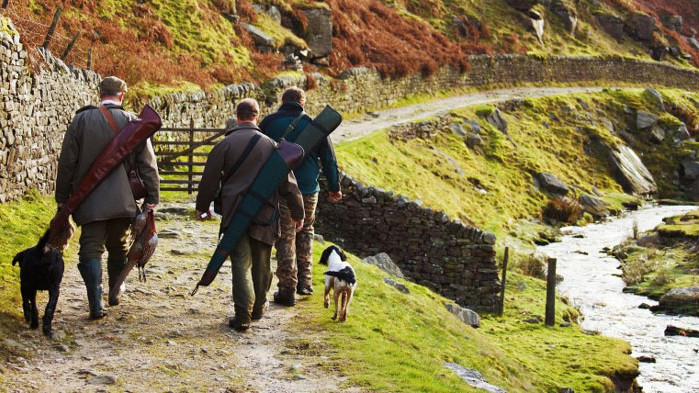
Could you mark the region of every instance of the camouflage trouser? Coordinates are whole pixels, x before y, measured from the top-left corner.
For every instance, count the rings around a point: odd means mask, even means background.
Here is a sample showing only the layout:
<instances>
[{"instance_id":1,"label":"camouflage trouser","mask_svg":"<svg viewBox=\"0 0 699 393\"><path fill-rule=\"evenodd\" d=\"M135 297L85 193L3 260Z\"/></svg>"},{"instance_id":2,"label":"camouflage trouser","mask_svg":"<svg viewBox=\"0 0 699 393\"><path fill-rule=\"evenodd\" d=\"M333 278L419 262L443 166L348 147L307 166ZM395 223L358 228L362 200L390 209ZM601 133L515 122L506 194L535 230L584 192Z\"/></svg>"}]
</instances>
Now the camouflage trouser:
<instances>
[{"instance_id":1,"label":"camouflage trouser","mask_svg":"<svg viewBox=\"0 0 699 393\"><path fill-rule=\"evenodd\" d=\"M318 193L303 196L304 203L305 217L303 228L299 233L295 233L295 228L285 201L280 200L279 209L281 232L281 236L276 243L277 257L278 264L276 274L279 280L278 286L289 288L295 291L298 285L312 288L312 257L315 215L318 198Z\"/></svg>"}]
</instances>

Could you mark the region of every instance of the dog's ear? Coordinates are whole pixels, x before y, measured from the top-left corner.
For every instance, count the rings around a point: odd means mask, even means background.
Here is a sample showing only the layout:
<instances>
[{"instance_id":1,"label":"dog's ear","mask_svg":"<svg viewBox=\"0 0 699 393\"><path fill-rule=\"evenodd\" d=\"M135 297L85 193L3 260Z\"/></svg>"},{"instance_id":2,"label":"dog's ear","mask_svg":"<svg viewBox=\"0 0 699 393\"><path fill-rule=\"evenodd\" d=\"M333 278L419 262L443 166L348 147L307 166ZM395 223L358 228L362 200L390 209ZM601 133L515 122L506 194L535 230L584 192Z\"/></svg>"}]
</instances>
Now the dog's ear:
<instances>
[{"instance_id":1,"label":"dog's ear","mask_svg":"<svg viewBox=\"0 0 699 393\"><path fill-rule=\"evenodd\" d=\"M337 248L337 251L340 257L343 262L347 260L347 257L343 250L339 248Z\"/></svg>"},{"instance_id":2,"label":"dog's ear","mask_svg":"<svg viewBox=\"0 0 699 393\"><path fill-rule=\"evenodd\" d=\"M15 266L18 262L19 264L21 269L22 265L22 263L24 256L24 251L21 252L16 254L12 261L12 266Z\"/></svg>"},{"instance_id":3,"label":"dog's ear","mask_svg":"<svg viewBox=\"0 0 699 393\"><path fill-rule=\"evenodd\" d=\"M322 253L319 262L322 265L328 265L328 258L332 251L332 249L331 247L327 247Z\"/></svg>"}]
</instances>

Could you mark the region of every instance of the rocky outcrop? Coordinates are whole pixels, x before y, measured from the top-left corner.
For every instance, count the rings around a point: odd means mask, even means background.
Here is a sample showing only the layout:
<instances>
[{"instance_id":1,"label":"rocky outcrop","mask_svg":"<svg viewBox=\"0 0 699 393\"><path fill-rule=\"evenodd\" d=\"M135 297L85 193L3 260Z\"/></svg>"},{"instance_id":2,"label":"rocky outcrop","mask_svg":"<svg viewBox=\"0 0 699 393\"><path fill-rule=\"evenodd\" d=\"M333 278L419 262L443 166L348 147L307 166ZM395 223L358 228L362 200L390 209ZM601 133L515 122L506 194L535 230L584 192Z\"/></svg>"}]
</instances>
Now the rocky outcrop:
<instances>
[{"instance_id":1,"label":"rocky outcrop","mask_svg":"<svg viewBox=\"0 0 699 393\"><path fill-rule=\"evenodd\" d=\"M568 186L557 178L555 175L548 173L540 173L535 176L536 182L539 188L546 192L563 196L568 194L569 190Z\"/></svg>"},{"instance_id":2,"label":"rocky outcrop","mask_svg":"<svg viewBox=\"0 0 699 393\"><path fill-rule=\"evenodd\" d=\"M405 278L405 277L400 269L392 260L388 254L384 253L380 253L373 256L367 257L362 260L362 262L379 267L382 270L396 277L401 278Z\"/></svg>"},{"instance_id":3,"label":"rocky outcrop","mask_svg":"<svg viewBox=\"0 0 699 393\"><path fill-rule=\"evenodd\" d=\"M584 212L588 213L596 219L607 217L609 214L606 203L599 199L588 195L581 195L579 198L579 203Z\"/></svg>"},{"instance_id":4,"label":"rocky outcrop","mask_svg":"<svg viewBox=\"0 0 699 393\"><path fill-rule=\"evenodd\" d=\"M699 338L699 330L696 330L688 328L683 328L677 327L673 325L667 325L667 326L664 332L664 336L679 336L692 337Z\"/></svg>"},{"instance_id":5,"label":"rocky outcrop","mask_svg":"<svg viewBox=\"0 0 699 393\"><path fill-rule=\"evenodd\" d=\"M447 310L453 314L463 322L468 325L475 328L479 328L481 323L479 315L475 311L465 308L453 303L449 303L445 305Z\"/></svg>"},{"instance_id":6,"label":"rocky outcrop","mask_svg":"<svg viewBox=\"0 0 699 393\"><path fill-rule=\"evenodd\" d=\"M624 20L617 16L612 14L603 13L599 13L595 15L595 19L603 30L608 34L617 40L619 40L623 38L625 34L625 24Z\"/></svg>"},{"instance_id":7,"label":"rocky outcrop","mask_svg":"<svg viewBox=\"0 0 699 393\"><path fill-rule=\"evenodd\" d=\"M699 287L687 287L683 288L676 288L669 291L660 298L659 306L665 313L678 313L695 315L699 314Z\"/></svg>"},{"instance_id":8,"label":"rocky outcrop","mask_svg":"<svg viewBox=\"0 0 699 393\"><path fill-rule=\"evenodd\" d=\"M541 14L535 11L529 11L528 14L532 28L535 33L539 43L543 45L544 43L543 39L544 35L545 21Z\"/></svg>"},{"instance_id":9,"label":"rocky outcrop","mask_svg":"<svg viewBox=\"0 0 699 393\"><path fill-rule=\"evenodd\" d=\"M657 115L650 113L642 111L638 111L636 118L636 126L639 130L648 129L656 125L659 119Z\"/></svg>"},{"instance_id":10,"label":"rocky outcrop","mask_svg":"<svg viewBox=\"0 0 699 393\"><path fill-rule=\"evenodd\" d=\"M576 30L578 22L577 13L575 8L575 4L571 2L567 2L560 0L555 0L550 3L549 7L555 15L557 15L561 20L566 29L572 34L574 34Z\"/></svg>"},{"instance_id":11,"label":"rocky outcrop","mask_svg":"<svg viewBox=\"0 0 699 393\"><path fill-rule=\"evenodd\" d=\"M529 10L539 3L539 1L537 0L506 0L506 1L511 7L521 11L527 11Z\"/></svg>"},{"instance_id":12,"label":"rocky outcrop","mask_svg":"<svg viewBox=\"0 0 699 393\"><path fill-rule=\"evenodd\" d=\"M274 39L256 27L252 25L243 23L242 26L251 36L257 48L262 52L267 52L271 51L274 45Z\"/></svg>"},{"instance_id":13,"label":"rocky outcrop","mask_svg":"<svg viewBox=\"0 0 699 393\"><path fill-rule=\"evenodd\" d=\"M508 123L502 115L502 112L496 107L491 113L486 116L486 121L495 127L502 132L505 133L507 132Z\"/></svg>"},{"instance_id":14,"label":"rocky outcrop","mask_svg":"<svg viewBox=\"0 0 699 393\"><path fill-rule=\"evenodd\" d=\"M491 384L486 381L482 374L475 370L467 368L455 363L445 363L445 367L458 375L463 380L470 385L478 389L491 393L506 393L506 391L501 388Z\"/></svg>"},{"instance_id":15,"label":"rocky outcrop","mask_svg":"<svg viewBox=\"0 0 699 393\"><path fill-rule=\"evenodd\" d=\"M318 7L320 8L304 9L303 12L307 20L306 41L310 50L310 58L322 58L328 56L332 51L332 11L328 8Z\"/></svg>"},{"instance_id":16,"label":"rocky outcrop","mask_svg":"<svg viewBox=\"0 0 699 393\"><path fill-rule=\"evenodd\" d=\"M653 38L653 33L659 30L654 17L643 13L633 13L628 20L628 27L630 35L641 41L651 41Z\"/></svg>"},{"instance_id":17,"label":"rocky outcrop","mask_svg":"<svg viewBox=\"0 0 699 393\"><path fill-rule=\"evenodd\" d=\"M651 195L657 193L657 186L651 174L640 159L632 149L625 145L619 145L609 149L609 155L614 171L615 176L625 192L638 195Z\"/></svg>"}]
</instances>

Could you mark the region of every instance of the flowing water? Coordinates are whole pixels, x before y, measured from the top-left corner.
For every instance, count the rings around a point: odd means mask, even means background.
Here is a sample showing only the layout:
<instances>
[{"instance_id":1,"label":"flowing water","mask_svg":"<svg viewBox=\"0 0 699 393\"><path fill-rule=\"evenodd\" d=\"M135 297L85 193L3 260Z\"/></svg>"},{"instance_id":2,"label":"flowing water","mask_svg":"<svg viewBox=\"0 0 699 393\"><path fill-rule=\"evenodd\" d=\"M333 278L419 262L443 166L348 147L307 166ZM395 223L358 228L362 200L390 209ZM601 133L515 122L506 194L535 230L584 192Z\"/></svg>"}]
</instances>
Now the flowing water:
<instances>
[{"instance_id":1,"label":"flowing water","mask_svg":"<svg viewBox=\"0 0 699 393\"><path fill-rule=\"evenodd\" d=\"M561 242L537 248L539 252L557 259L557 273L565 278L558 288L559 293L566 295L583 314L582 328L607 336L620 338L631 343L634 357L645 355L654 357L657 363L640 363L641 376L637 379L645 392L680 393L699 392L699 338L675 337L664 337L664 331L667 325L699 329L699 318L661 315L654 315L648 310L637 308L641 303L658 304L648 298L621 292L625 285L620 276L619 261L601 251L605 247L611 248L632 236L634 222L638 222L639 231L649 230L661 223L662 218L695 210L696 206L663 206L643 209L603 223L580 227L563 228L566 234ZM574 235L583 235L575 239Z\"/></svg>"}]
</instances>

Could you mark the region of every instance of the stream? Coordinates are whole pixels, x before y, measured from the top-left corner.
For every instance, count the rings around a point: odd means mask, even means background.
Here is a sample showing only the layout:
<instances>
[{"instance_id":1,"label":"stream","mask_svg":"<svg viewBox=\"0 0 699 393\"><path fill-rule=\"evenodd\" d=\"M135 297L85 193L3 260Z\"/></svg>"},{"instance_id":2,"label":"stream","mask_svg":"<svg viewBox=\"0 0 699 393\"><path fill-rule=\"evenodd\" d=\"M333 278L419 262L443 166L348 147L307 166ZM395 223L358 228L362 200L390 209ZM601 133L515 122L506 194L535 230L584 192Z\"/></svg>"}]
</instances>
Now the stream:
<instances>
[{"instance_id":1,"label":"stream","mask_svg":"<svg viewBox=\"0 0 699 393\"><path fill-rule=\"evenodd\" d=\"M645 393L678 393L699 392L699 338L665 337L664 332L667 325L699 329L699 318L661 315L654 315L649 310L637 308L642 303L653 305L658 303L648 298L622 292L625 284L620 277L619 261L601 251L605 247L611 248L632 236L634 220L641 232L652 229L662 222L662 218L695 210L697 206L656 206L629 213L606 222L582 227L568 227L563 229L564 236L561 242L539 247L536 251L557 259L557 273L565 278L558 286L558 292L571 300L572 304L580 309L584 318L580 325L586 330L598 332L603 335L622 339L631 343L634 357L643 355L655 357L657 363L639 363L641 375L637 379ZM575 239L574 235L583 235Z\"/></svg>"}]
</instances>

